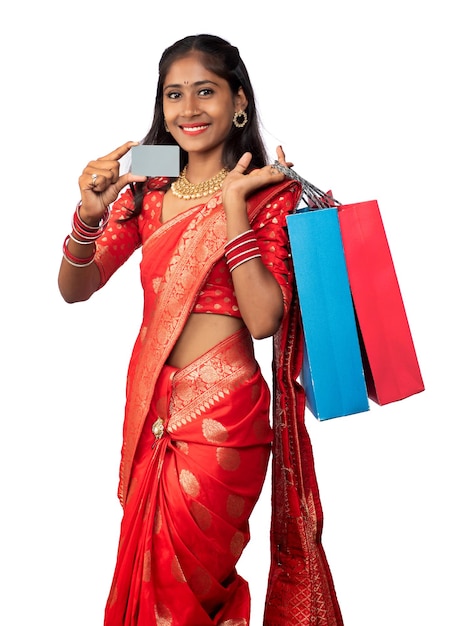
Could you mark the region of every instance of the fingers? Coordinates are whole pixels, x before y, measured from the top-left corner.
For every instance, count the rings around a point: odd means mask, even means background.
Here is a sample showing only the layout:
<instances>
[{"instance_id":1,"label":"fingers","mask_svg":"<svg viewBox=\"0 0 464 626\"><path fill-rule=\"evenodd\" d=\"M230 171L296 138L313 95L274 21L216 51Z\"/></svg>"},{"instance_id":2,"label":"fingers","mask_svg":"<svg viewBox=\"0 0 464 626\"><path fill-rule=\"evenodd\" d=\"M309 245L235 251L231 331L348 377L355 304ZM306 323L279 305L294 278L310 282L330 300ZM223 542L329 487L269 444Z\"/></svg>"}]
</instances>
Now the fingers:
<instances>
[{"instance_id":1,"label":"fingers","mask_svg":"<svg viewBox=\"0 0 464 626\"><path fill-rule=\"evenodd\" d=\"M120 159L133 147L139 143L137 142L129 141L108 154L90 162L84 170L82 175L79 180L80 186L82 190L90 190L96 192L102 192L111 185L117 183L119 179ZM145 177L134 177L134 179L128 182L133 182L145 180Z\"/></svg>"},{"instance_id":2,"label":"fingers","mask_svg":"<svg viewBox=\"0 0 464 626\"><path fill-rule=\"evenodd\" d=\"M233 171L235 171L239 173L239 174L243 174L247 169L250 163L252 158L252 154L249 152L245 152L242 156L237 163Z\"/></svg>"},{"instance_id":3,"label":"fingers","mask_svg":"<svg viewBox=\"0 0 464 626\"><path fill-rule=\"evenodd\" d=\"M98 159L100 160L90 162L85 168L81 177L82 188L90 189L98 192L104 190L110 185L116 183L119 179L119 169L120 165L118 161L106 161Z\"/></svg>"},{"instance_id":4,"label":"fingers","mask_svg":"<svg viewBox=\"0 0 464 626\"><path fill-rule=\"evenodd\" d=\"M283 149L282 146L278 146L276 150L278 162L287 167L293 167L294 163L286 161L286 157Z\"/></svg>"},{"instance_id":5,"label":"fingers","mask_svg":"<svg viewBox=\"0 0 464 626\"><path fill-rule=\"evenodd\" d=\"M129 141L105 156L89 162L83 171L79 179L79 186L81 191L82 203L82 210L92 217L99 217L100 213L106 209L110 204L116 200L121 190L128 184L134 182L142 182L146 180L146 176L140 176L129 173L120 176L120 166L119 159L125 155L133 146L138 145L137 142Z\"/></svg>"},{"instance_id":6,"label":"fingers","mask_svg":"<svg viewBox=\"0 0 464 626\"><path fill-rule=\"evenodd\" d=\"M277 157L278 161L283 164L285 164L285 154L283 150L282 146L278 145L276 149Z\"/></svg>"},{"instance_id":7,"label":"fingers","mask_svg":"<svg viewBox=\"0 0 464 626\"><path fill-rule=\"evenodd\" d=\"M118 161L133 147L140 144L139 142L129 141L124 144L108 154L108 155L102 157L101 160L110 161Z\"/></svg>"}]
</instances>

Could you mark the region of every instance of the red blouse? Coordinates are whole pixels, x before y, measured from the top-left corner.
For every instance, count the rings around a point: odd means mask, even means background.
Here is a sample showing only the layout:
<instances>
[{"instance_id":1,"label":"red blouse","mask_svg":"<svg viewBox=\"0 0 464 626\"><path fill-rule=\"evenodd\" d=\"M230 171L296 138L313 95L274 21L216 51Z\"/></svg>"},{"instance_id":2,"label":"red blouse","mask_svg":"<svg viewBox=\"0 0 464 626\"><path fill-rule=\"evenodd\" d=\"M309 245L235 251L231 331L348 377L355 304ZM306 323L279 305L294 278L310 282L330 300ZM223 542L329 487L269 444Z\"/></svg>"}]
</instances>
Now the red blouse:
<instances>
[{"instance_id":1,"label":"red blouse","mask_svg":"<svg viewBox=\"0 0 464 626\"><path fill-rule=\"evenodd\" d=\"M135 250L144 244L151 234L162 226L161 214L164 192L150 184L144 198L141 214L136 218L123 222L117 221L128 216L128 209L133 209L133 195L130 189L126 190L113 205L109 223L102 237L98 240L95 261L99 269L101 277L101 288L118 268L123 265ZM289 246L286 224L286 216L295 199L289 191L283 193L266 206L252 226L255 231L263 262L273 274L282 290L286 312L290 304L292 285L292 275L287 266ZM232 276L223 257L213 268L200 291L192 312L199 313L213 313L241 317L233 286ZM220 192L218 198L218 206L221 210ZM156 186L168 182L161 179Z\"/></svg>"}]
</instances>

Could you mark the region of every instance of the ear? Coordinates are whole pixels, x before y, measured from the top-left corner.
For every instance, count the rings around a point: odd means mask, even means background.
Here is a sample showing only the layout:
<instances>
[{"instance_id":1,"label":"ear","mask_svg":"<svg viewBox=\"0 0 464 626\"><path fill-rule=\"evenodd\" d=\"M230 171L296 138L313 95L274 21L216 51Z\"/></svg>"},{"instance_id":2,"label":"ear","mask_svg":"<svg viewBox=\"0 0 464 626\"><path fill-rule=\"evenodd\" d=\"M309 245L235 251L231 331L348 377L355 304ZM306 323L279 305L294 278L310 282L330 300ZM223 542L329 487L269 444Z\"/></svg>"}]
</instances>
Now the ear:
<instances>
[{"instance_id":1,"label":"ear","mask_svg":"<svg viewBox=\"0 0 464 626\"><path fill-rule=\"evenodd\" d=\"M234 101L235 111L237 112L241 111L245 111L247 106L248 106L248 101L246 97L242 87L240 86L237 93L234 97Z\"/></svg>"}]
</instances>

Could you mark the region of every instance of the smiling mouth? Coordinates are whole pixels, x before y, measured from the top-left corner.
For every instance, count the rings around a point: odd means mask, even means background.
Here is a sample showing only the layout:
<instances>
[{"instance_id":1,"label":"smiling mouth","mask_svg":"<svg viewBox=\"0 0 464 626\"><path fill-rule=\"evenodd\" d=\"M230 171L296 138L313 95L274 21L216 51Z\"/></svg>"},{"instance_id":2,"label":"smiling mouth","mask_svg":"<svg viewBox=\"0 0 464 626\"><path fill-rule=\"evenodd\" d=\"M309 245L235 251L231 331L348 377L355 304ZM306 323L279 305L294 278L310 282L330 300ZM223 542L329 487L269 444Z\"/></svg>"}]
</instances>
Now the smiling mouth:
<instances>
[{"instance_id":1,"label":"smiling mouth","mask_svg":"<svg viewBox=\"0 0 464 626\"><path fill-rule=\"evenodd\" d=\"M200 133L206 130L209 126L209 124L199 124L195 125L183 125L179 127L187 134L195 134Z\"/></svg>"}]
</instances>

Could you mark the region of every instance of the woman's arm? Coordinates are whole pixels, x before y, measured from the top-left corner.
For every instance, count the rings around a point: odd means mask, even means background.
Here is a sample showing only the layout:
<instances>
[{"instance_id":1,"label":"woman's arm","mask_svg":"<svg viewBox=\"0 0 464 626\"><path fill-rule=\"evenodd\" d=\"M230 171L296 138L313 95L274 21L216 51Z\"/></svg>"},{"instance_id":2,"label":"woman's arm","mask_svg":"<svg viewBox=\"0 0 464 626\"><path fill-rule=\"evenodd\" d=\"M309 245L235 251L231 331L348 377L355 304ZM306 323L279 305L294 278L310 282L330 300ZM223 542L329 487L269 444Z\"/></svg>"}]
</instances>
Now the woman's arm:
<instances>
[{"instance_id":1,"label":"woman's arm","mask_svg":"<svg viewBox=\"0 0 464 626\"><path fill-rule=\"evenodd\" d=\"M115 201L123 187L132 182L141 182L147 179L143 176L135 176L130 173L119 176L119 159L127 153L137 142L128 142L111 153L99 159L89 162L79 179L79 185L81 193L81 201L74 217L73 228L64 245L64 252L58 276L58 284L60 292L64 300L69 303L87 300L101 286L101 276L98 266L93 261L96 251L96 239L104 233L104 221L109 205Z\"/></svg>"},{"instance_id":2,"label":"woman's arm","mask_svg":"<svg viewBox=\"0 0 464 626\"><path fill-rule=\"evenodd\" d=\"M60 267L58 277L58 284L60 292L64 300L68 303L71 303L88 300L94 292L98 290L100 283L100 274L97 265L92 262L88 265L77 267L73 265L63 256ZM94 242L86 245L78 244L72 240L68 240L67 247L70 253L77 258L86 258L91 255L95 255L96 247Z\"/></svg>"},{"instance_id":3,"label":"woman's arm","mask_svg":"<svg viewBox=\"0 0 464 626\"><path fill-rule=\"evenodd\" d=\"M279 328L284 312L284 303L282 290L277 280L264 264L261 257L251 259L232 270L232 277L238 304L242 317L250 332L255 339L261 339L273 335ZM270 166L254 171L248 175L244 175L252 155L246 154L241 158L236 167L228 176L223 187L223 203L227 221L227 236L229 241L252 229L247 214L246 198L252 193L265 186L283 181L285 176ZM282 150L278 150L279 161L286 163Z\"/></svg>"}]
</instances>

